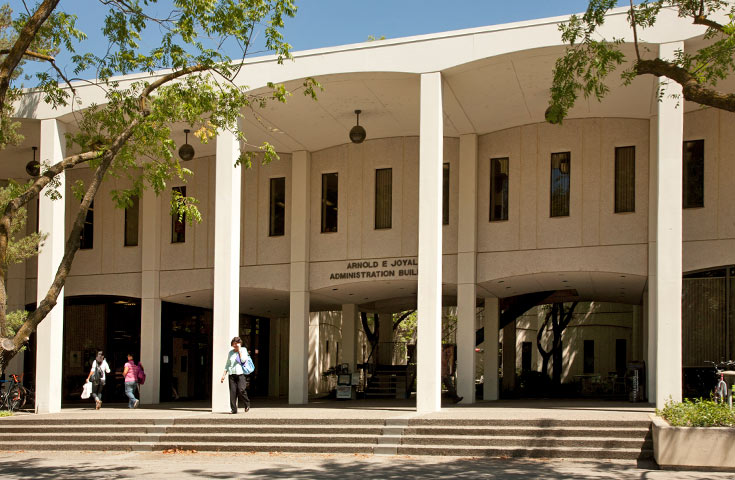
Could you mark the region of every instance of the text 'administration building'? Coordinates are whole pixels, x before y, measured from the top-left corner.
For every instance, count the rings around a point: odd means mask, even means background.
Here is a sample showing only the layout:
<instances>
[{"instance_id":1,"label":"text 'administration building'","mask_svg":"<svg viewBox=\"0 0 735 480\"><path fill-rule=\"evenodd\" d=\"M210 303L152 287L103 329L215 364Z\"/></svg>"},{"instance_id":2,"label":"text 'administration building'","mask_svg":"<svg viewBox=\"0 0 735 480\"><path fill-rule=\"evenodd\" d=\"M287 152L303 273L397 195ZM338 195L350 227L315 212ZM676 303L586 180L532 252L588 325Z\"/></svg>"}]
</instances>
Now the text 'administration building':
<instances>
[{"instance_id":1,"label":"text 'administration building'","mask_svg":"<svg viewBox=\"0 0 735 480\"><path fill-rule=\"evenodd\" d=\"M241 147L229 132L207 145L195 144L196 157L185 165L195 172L189 183L169 186L199 199L204 221L193 227L176 222L169 214L170 193L158 198L148 192L129 210L113 209L108 193L124 180L108 179L96 200L62 300L38 330L34 357L38 411L58 411L62 396L77 395L74 379L85 373L91 351L104 345L116 369L127 351L139 352L149 378L142 392L144 404L182 396L212 399L213 411L227 410L227 386L218 382L230 338L240 333L261 366L253 388L270 395L288 394L290 403L307 403L309 379L319 375L312 358L318 353L354 367L365 358L358 348L359 311L397 312L418 307L417 409L424 412L440 409L441 306L457 305L457 388L465 403L474 402L476 309L485 306L485 399L497 399L497 342L503 301L538 292L561 292L562 298L633 305L633 338L626 358L646 360L649 399L660 407L667 397L681 398L682 366L687 366L686 342L704 328L694 313L682 319L682 274L726 279L714 313L707 317L713 355L729 356L735 328L730 328L730 265L735 264L735 131L732 114L688 104L666 95L658 102L656 77L641 77L627 87L614 86L603 103L581 101L560 127L544 123L553 63L564 50L557 27L564 17L301 52L281 67L271 57L248 59L238 81L258 91L272 80L296 89L306 77L314 77L325 86L317 102L299 95L258 112L259 120L245 111L240 123L251 144L273 143L281 160L246 170L232 167ZM90 173L76 168L60 178L68 193L63 202L40 198L40 216L32 205L28 225L50 234L38 258L11 270L10 308L32 307L56 271L75 205L69 186ZM20 112L25 143L5 151L0 177L25 179L32 146L39 146L41 162L57 162L64 154L63 132L74 129L72 113L26 102ZM665 10L655 28L644 31L647 47L664 55L701 46L703 30ZM605 27L611 36L630 38L624 9L611 14ZM315 340L313 323L330 316L332 343ZM360 145L348 141L357 108L368 138ZM105 100L94 86L78 86L82 106ZM183 144L185 125L175 126L177 144Z\"/></svg>"}]
</instances>

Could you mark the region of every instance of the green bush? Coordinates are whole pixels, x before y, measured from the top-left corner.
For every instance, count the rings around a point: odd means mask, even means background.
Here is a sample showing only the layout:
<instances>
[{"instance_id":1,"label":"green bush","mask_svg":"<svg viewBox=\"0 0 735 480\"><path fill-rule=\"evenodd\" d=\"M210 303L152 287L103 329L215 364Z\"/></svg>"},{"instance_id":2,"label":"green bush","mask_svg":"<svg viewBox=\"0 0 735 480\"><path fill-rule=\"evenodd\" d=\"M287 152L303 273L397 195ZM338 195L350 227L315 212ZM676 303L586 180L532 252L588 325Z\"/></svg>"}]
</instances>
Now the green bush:
<instances>
[{"instance_id":1,"label":"green bush","mask_svg":"<svg viewBox=\"0 0 735 480\"><path fill-rule=\"evenodd\" d=\"M667 401L665 407L661 410L657 409L655 413L668 421L671 426L705 427L735 427L735 409L731 410L727 404L720 404L710 400L698 399L693 401L686 399L682 402L675 402L671 400Z\"/></svg>"},{"instance_id":2,"label":"green bush","mask_svg":"<svg viewBox=\"0 0 735 480\"><path fill-rule=\"evenodd\" d=\"M14 415L13 414L13 412L8 410L0 410L0 417L5 417Z\"/></svg>"}]
</instances>

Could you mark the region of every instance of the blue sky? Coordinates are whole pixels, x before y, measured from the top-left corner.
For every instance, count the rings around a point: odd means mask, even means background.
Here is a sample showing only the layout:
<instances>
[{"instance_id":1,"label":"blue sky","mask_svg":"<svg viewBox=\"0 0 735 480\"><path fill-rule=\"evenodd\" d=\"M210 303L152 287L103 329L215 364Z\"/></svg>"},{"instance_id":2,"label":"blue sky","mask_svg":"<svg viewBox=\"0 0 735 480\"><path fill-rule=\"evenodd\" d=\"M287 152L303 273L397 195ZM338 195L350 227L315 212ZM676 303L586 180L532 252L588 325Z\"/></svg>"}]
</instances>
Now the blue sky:
<instances>
[{"instance_id":1,"label":"blue sky","mask_svg":"<svg viewBox=\"0 0 735 480\"><path fill-rule=\"evenodd\" d=\"M376 0L368 1L346 0L296 0L298 11L296 18L288 19L284 33L286 40L297 50L302 50L363 42L371 35L378 37L394 38L505 23L582 12L589 3L585 0L530 0L511 2L503 2L496 0ZM97 0L63 0L60 5L62 9L79 17L77 26L88 35L88 39L79 47L77 51L91 51L97 54L104 54L107 44L101 33L101 20L106 10ZM144 47L154 48L156 40L156 34L145 37ZM28 74L36 69L47 70L47 65L27 65L25 69ZM22 0L10 0L11 6L18 11L23 8ZM159 0L158 10L166 10L171 0ZM58 57L58 64L63 67L65 58L62 52ZM94 72L84 72L79 76L87 78L94 76ZM241 57L234 51L228 53L234 58ZM31 6L35 1L26 1Z\"/></svg>"}]
</instances>

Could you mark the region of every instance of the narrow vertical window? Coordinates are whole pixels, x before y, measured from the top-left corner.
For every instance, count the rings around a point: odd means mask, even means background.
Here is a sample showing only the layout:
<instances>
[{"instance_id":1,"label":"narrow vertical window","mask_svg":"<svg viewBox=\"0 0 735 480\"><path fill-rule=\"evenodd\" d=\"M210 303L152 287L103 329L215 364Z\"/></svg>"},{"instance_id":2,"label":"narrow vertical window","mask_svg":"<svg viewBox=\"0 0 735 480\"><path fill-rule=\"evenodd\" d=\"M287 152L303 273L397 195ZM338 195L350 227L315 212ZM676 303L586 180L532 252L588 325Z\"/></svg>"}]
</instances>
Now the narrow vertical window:
<instances>
[{"instance_id":1,"label":"narrow vertical window","mask_svg":"<svg viewBox=\"0 0 735 480\"><path fill-rule=\"evenodd\" d=\"M285 177L278 178L270 178L270 205L269 228L269 236L283 236L285 231Z\"/></svg>"},{"instance_id":2,"label":"narrow vertical window","mask_svg":"<svg viewBox=\"0 0 735 480\"><path fill-rule=\"evenodd\" d=\"M442 221L443 225L449 225L449 207L450 201L449 197L450 189L450 163L443 163L443 186L442 209Z\"/></svg>"},{"instance_id":3,"label":"narrow vertical window","mask_svg":"<svg viewBox=\"0 0 735 480\"><path fill-rule=\"evenodd\" d=\"M171 243L184 243L185 241L186 228L185 227L185 218L183 217L180 218L176 215L172 215L172 232ZM181 186L179 187L173 187L173 191L178 193L181 197L186 197L186 186Z\"/></svg>"},{"instance_id":4,"label":"narrow vertical window","mask_svg":"<svg viewBox=\"0 0 735 480\"><path fill-rule=\"evenodd\" d=\"M704 140L684 141L683 148L683 208L699 208L704 207Z\"/></svg>"},{"instance_id":5,"label":"narrow vertical window","mask_svg":"<svg viewBox=\"0 0 735 480\"><path fill-rule=\"evenodd\" d=\"M635 212L635 146L629 146L627 147L617 147L615 150L615 213Z\"/></svg>"},{"instance_id":6,"label":"narrow vertical window","mask_svg":"<svg viewBox=\"0 0 735 480\"><path fill-rule=\"evenodd\" d=\"M509 180L509 159L507 158L497 158L491 159L490 186L490 221L501 221L508 220L508 202Z\"/></svg>"},{"instance_id":7,"label":"narrow vertical window","mask_svg":"<svg viewBox=\"0 0 735 480\"><path fill-rule=\"evenodd\" d=\"M80 249L93 249L94 231L94 199L90 204L90 205L87 211L82 231L80 235Z\"/></svg>"},{"instance_id":8,"label":"narrow vertical window","mask_svg":"<svg viewBox=\"0 0 735 480\"><path fill-rule=\"evenodd\" d=\"M135 196L130 198L132 202L130 206L125 208L124 213L124 246L138 246L139 215L139 196Z\"/></svg>"},{"instance_id":9,"label":"narrow vertical window","mask_svg":"<svg viewBox=\"0 0 735 480\"><path fill-rule=\"evenodd\" d=\"M590 374L595 373L594 350L594 340L584 340L583 345L583 353L584 357L583 372L585 374Z\"/></svg>"},{"instance_id":10,"label":"narrow vertical window","mask_svg":"<svg viewBox=\"0 0 735 480\"><path fill-rule=\"evenodd\" d=\"M321 233L338 232L338 172L322 174L321 210Z\"/></svg>"},{"instance_id":11,"label":"narrow vertical window","mask_svg":"<svg viewBox=\"0 0 735 480\"><path fill-rule=\"evenodd\" d=\"M550 203L550 217L569 216L570 208L570 172L571 156L570 152L551 153Z\"/></svg>"},{"instance_id":12,"label":"narrow vertical window","mask_svg":"<svg viewBox=\"0 0 735 480\"><path fill-rule=\"evenodd\" d=\"M375 229L390 229L392 226L392 168L385 168L375 170L375 216L374 221Z\"/></svg>"}]
</instances>

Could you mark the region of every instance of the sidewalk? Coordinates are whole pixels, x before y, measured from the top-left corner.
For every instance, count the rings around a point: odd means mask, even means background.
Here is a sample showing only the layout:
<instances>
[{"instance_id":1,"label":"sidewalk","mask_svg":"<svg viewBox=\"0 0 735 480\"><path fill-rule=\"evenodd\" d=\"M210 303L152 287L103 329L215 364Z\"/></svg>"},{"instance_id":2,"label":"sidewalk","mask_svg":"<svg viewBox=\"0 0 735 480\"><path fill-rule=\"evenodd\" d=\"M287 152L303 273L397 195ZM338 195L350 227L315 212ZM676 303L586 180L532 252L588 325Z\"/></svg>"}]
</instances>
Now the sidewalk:
<instances>
[{"instance_id":1,"label":"sidewalk","mask_svg":"<svg viewBox=\"0 0 735 480\"><path fill-rule=\"evenodd\" d=\"M140 478L169 480L173 478L193 478L304 479L340 480L354 478L365 479L434 479L445 478L468 479L510 479L514 480L543 479L610 479L633 478L650 480L709 479L732 478L732 473L692 472L677 472L642 469L631 463L603 462L587 462L539 460L474 459L451 457L413 457L401 456L264 454L162 453L7 452L0 457L0 470L3 479L112 478Z\"/></svg>"}]
</instances>

